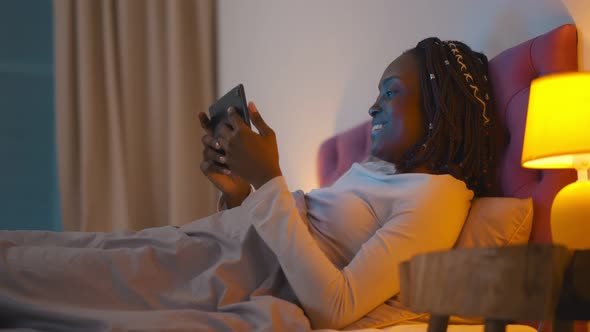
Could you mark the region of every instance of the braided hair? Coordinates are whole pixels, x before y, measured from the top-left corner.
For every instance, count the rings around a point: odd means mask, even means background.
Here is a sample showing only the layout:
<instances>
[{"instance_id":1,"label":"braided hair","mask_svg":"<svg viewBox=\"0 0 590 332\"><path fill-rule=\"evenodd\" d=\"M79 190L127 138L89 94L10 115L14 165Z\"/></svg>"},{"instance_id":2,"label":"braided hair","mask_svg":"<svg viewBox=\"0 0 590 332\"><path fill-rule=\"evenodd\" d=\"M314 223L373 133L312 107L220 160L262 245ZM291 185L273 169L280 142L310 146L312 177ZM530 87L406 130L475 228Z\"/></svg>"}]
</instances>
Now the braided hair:
<instances>
[{"instance_id":1,"label":"braided hair","mask_svg":"<svg viewBox=\"0 0 590 332\"><path fill-rule=\"evenodd\" d=\"M466 183L468 187L475 192L476 196L491 196L495 181L495 162L497 143L497 125L494 100L490 83L488 79L488 61L484 54L473 51L465 44L457 41L442 41L437 38L428 38L419 42L416 47L405 52L414 56L418 63L422 98L421 107L426 119L426 135L414 146L406 152L398 166L403 171L411 170L420 165L426 165L432 172L440 174L450 174Z\"/></svg>"}]
</instances>

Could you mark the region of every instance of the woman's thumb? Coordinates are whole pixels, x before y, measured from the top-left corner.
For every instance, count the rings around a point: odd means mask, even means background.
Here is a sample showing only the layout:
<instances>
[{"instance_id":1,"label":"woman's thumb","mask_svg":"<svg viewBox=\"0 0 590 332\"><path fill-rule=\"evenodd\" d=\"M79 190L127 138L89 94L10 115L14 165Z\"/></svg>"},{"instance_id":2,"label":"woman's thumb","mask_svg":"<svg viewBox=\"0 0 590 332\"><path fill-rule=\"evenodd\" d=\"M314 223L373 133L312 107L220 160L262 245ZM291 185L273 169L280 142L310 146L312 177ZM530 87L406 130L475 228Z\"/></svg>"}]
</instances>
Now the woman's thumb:
<instances>
[{"instance_id":1,"label":"woman's thumb","mask_svg":"<svg viewBox=\"0 0 590 332\"><path fill-rule=\"evenodd\" d=\"M248 108L250 115L250 119L253 124L258 130L260 134L264 136L274 134L274 132L265 122L262 118L256 106L253 102L249 102L248 104Z\"/></svg>"}]
</instances>

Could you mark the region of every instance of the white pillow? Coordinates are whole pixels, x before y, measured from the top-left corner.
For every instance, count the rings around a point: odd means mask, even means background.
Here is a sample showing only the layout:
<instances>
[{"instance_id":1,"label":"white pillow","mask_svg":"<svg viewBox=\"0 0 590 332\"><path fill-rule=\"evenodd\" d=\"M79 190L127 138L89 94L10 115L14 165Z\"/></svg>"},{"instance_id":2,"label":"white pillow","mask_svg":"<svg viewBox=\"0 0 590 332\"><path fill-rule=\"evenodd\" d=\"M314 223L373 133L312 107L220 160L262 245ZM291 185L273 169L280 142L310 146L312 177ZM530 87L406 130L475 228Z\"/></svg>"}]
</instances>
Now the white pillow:
<instances>
[{"instance_id":1,"label":"white pillow","mask_svg":"<svg viewBox=\"0 0 590 332\"><path fill-rule=\"evenodd\" d=\"M467 219L454 248L499 247L509 245L526 244L529 239L532 227L533 210L532 198L523 199L503 197L486 197L482 198L475 198L472 203Z\"/></svg>"}]
</instances>

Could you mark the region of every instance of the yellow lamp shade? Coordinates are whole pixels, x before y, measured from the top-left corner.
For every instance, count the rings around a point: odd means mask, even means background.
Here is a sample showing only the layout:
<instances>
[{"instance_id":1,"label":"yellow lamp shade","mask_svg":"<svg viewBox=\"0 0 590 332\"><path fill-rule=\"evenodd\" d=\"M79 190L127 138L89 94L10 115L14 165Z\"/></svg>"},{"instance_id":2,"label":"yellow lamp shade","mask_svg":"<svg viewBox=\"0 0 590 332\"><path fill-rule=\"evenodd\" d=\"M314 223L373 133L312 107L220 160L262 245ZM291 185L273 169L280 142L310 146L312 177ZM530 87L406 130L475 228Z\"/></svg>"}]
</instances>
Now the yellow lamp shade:
<instances>
[{"instance_id":1,"label":"yellow lamp shade","mask_svg":"<svg viewBox=\"0 0 590 332\"><path fill-rule=\"evenodd\" d=\"M523 166L529 168L576 168L577 164L590 162L590 72L576 72L566 74L550 75L534 80L531 85L523 148L522 161Z\"/></svg>"}]
</instances>

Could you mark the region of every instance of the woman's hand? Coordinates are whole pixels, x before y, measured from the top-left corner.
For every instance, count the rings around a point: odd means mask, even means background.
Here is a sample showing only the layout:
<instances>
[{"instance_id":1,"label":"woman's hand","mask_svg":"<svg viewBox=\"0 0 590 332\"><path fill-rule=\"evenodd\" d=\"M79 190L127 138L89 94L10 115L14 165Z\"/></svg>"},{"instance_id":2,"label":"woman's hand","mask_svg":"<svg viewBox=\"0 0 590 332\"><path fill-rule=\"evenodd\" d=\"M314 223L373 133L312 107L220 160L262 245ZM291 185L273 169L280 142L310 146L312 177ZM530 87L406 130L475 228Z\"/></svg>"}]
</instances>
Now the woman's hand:
<instances>
[{"instance_id":1,"label":"woman's hand","mask_svg":"<svg viewBox=\"0 0 590 332\"><path fill-rule=\"evenodd\" d=\"M209 117L204 113L200 111L199 116L201 127L205 130L205 134L202 138L203 147L203 159L200 166L201 170L214 185L222 192L223 198L228 208L239 206L248 195L250 191L250 185L236 174L232 174L228 168L223 167L224 161L223 151L219 144L213 136L213 131Z\"/></svg>"},{"instance_id":2,"label":"woman's hand","mask_svg":"<svg viewBox=\"0 0 590 332\"><path fill-rule=\"evenodd\" d=\"M252 185L257 189L270 180L277 176L282 176L279 164L279 157L275 133L263 120L254 103L250 102L248 106L251 121L258 130L259 134L256 133L248 127L233 108L228 109L228 117L226 123L218 127L217 140L225 154L224 162L229 168L232 174L236 174Z\"/></svg>"}]
</instances>

